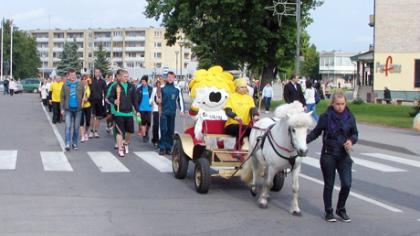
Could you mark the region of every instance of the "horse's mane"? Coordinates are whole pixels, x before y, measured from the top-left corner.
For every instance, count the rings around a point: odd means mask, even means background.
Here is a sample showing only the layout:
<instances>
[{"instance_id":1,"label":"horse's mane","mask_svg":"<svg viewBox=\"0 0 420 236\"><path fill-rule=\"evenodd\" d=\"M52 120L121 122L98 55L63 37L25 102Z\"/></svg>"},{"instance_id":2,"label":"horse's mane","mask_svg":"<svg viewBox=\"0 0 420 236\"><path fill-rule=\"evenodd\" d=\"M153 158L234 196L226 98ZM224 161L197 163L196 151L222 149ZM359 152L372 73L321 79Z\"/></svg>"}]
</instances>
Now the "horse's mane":
<instances>
[{"instance_id":1,"label":"horse's mane","mask_svg":"<svg viewBox=\"0 0 420 236\"><path fill-rule=\"evenodd\" d=\"M302 104L298 101L294 101L293 103L288 104L284 104L280 106L275 109L274 116L280 119L287 119L288 124L289 126L298 127L303 127L301 126L309 127L313 125L313 120L310 115L306 114Z\"/></svg>"}]
</instances>

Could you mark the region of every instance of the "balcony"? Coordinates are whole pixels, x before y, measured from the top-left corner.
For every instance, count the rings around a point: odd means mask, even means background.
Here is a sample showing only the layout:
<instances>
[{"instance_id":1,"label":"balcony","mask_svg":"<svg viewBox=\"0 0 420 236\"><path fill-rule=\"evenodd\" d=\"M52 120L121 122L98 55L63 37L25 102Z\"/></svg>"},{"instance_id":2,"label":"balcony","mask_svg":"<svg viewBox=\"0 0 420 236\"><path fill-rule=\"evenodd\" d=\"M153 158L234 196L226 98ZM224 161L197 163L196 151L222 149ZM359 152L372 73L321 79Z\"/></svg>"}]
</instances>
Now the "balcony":
<instances>
[{"instance_id":1,"label":"balcony","mask_svg":"<svg viewBox=\"0 0 420 236\"><path fill-rule=\"evenodd\" d=\"M110 42L111 40L111 38L109 37L97 37L96 39L95 37L95 42Z\"/></svg>"},{"instance_id":2,"label":"balcony","mask_svg":"<svg viewBox=\"0 0 420 236\"><path fill-rule=\"evenodd\" d=\"M54 38L53 41L56 42L65 42L65 38Z\"/></svg>"},{"instance_id":3,"label":"balcony","mask_svg":"<svg viewBox=\"0 0 420 236\"><path fill-rule=\"evenodd\" d=\"M53 62L58 62L62 60L59 58L53 58Z\"/></svg>"},{"instance_id":4,"label":"balcony","mask_svg":"<svg viewBox=\"0 0 420 236\"><path fill-rule=\"evenodd\" d=\"M53 52L63 52L63 48L59 48L55 47L53 48Z\"/></svg>"},{"instance_id":5,"label":"balcony","mask_svg":"<svg viewBox=\"0 0 420 236\"><path fill-rule=\"evenodd\" d=\"M143 36L126 36L125 39L125 41L145 41L145 37Z\"/></svg>"},{"instance_id":6,"label":"balcony","mask_svg":"<svg viewBox=\"0 0 420 236\"><path fill-rule=\"evenodd\" d=\"M127 57L126 56L125 61L130 62L138 62L136 61L144 62L145 60L145 58L143 57Z\"/></svg>"},{"instance_id":7,"label":"balcony","mask_svg":"<svg viewBox=\"0 0 420 236\"><path fill-rule=\"evenodd\" d=\"M46 43L49 42L49 38L36 38L36 42L42 43Z\"/></svg>"},{"instance_id":8,"label":"balcony","mask_svg":"<svg viewBox=\"0 0 420 236\"><path fill-rule=\"evenodd\" d=\"M40 52L48 52L49 48L42 47L38 47L37 50Z\"/></svg>"},{"instance_id":9,"label":"balcony","mask_svg":"<svg viewBox=\"0 0 420 236\"><path fill-rule=\"evenodd\" d=\"M113 47L112 51L115 52L121 52L124 50L120 47Z\"/></svg>"},{"instance_id":10,"label":"balcony","mask_svg":"<svg viewBox=\"0 0 420 236\"><path fill-rule=\"evenodd\" d=\"M78 47L77 52L84 52L84 48L79 48Z\"/></svg>"},{"instance_id":11,"label":"balcony","mask_svg":"<svg viewBox=\"0 0 420 236\"><path fill-rule=\"evenodd\" d=\"M144 47L126 47L125 50L127 52L132 52L145 51Z\"/></svg>"},{"instance_id":12,"label":"balcony","mask_svg":"<svg viewBox=\"0 0 420 236\"><path fill-rule=\"evenodd\" d=\"M113 41L122 41L123 39L123 37L121 36L114 36L112 37Z\"/></svg>"},{"instance_id":13,"label":"balcony","mask_svg":"<svg viewBox=\"0 0 420 236\"><path fill-rule=\"evenodd\" d=\"M122 61L122 58L120 57L114 57L113 56L112 61Z\"/></svg>"}]
</instances>

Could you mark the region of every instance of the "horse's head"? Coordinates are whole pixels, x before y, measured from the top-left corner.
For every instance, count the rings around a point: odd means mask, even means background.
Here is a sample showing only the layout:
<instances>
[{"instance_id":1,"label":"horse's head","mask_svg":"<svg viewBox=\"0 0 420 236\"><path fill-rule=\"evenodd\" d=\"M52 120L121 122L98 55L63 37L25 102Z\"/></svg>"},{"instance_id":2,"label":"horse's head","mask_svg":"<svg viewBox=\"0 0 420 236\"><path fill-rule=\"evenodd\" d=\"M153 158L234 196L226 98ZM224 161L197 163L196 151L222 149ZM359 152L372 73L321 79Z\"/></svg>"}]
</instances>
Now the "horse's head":
<instances>
[{"instance_id":1,"label":"horse's head","mask_svg":"<svg viewBox=\"0 0 420 236\"><path fill-rule=\"evenodd\" d=\"M301 113L296 113L291 115L287 115L288 118L287 121L289 127L288 129L289 135L291 138L291 143L293 147L297 152L297 155L302 157L307 155L308 149L306 141L306 140L308 128L312 126L313 122L313 120L311 116L311 113L299 112Z\"/></svg>"}]
</instances>

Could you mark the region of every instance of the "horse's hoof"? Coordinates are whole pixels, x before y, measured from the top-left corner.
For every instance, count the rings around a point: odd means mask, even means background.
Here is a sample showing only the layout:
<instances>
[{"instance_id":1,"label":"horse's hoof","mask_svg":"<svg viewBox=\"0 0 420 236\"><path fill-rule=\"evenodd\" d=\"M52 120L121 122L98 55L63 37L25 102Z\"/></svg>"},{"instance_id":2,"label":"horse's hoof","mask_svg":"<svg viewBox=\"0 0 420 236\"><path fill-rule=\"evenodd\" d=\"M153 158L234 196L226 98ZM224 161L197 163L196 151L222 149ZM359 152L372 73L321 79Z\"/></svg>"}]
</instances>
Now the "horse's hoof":
<instances>
[{"instance_id":1,"label":"horse's hoof","mask_svg":"<svg viewBox=\"0 0 420 236\"><path fill-rule=\"evenodd\" d=\"M294 216L301 217L303 215L302 212L298 211L293 211L292 214Z\"/></svg>"},{"instance_id":2,"label":"horse's hoof","mask_svg":"<svg viewBox=\"0 0 420 236\"><path fill-rule=\"evenodd\" d=\"M257 195L256 189L253 187L251 187L250 190L251 195L254 197Z\"/></svg>"},{"instance_id":3,"label":"horse's hoof","mask_svg":"<svg viewBox=\"0 0 420 236\"><path fill-rule=\"evenodd\" d=\"M262 209L266 209L268 206L268 204L266 200L261 200L260 202L259 200L258 206Z\"/></svg>"}]
</instances>

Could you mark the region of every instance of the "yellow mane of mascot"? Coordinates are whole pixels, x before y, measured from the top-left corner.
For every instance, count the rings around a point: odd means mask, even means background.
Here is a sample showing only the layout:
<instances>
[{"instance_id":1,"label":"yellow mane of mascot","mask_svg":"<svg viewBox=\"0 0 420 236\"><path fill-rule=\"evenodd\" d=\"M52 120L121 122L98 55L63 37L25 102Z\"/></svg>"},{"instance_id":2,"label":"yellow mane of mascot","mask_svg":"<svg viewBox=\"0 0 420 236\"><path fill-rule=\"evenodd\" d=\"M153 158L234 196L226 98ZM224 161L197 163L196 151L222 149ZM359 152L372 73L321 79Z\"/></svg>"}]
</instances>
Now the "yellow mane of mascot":
<instances>
[{"instance_id":1,"label":"yellow mane of mascot","mask_svg":"<svg viewBox=\"0 0 420 236\"><path fill-rule=\"evenodd\" d=\"M224 110L224 106L228 96L235 91L235 86L233 80L233 75L228 72L225 72L221 66L214 66L207 70L201 69L195 72L194 76L189 85L190 91L190 95L193 99L193 101L189 113L196 121L194 132L197 139L202 139L202 124L203 120L226 120L227 118Z\"/></svg>"}]
</instances>

